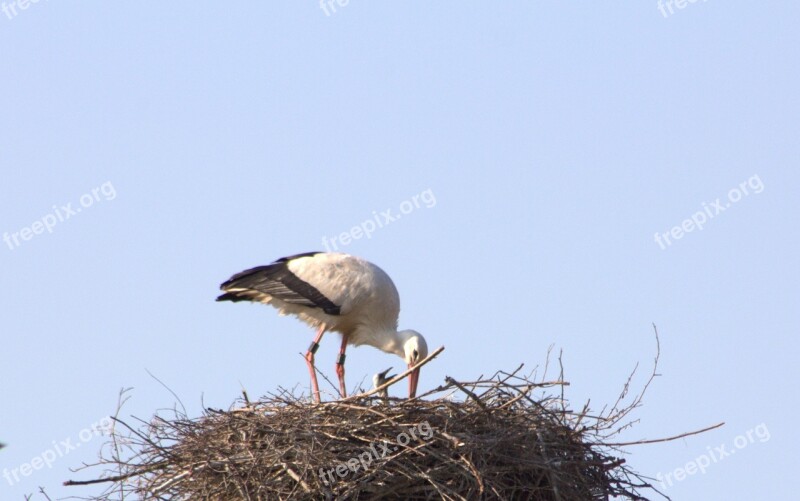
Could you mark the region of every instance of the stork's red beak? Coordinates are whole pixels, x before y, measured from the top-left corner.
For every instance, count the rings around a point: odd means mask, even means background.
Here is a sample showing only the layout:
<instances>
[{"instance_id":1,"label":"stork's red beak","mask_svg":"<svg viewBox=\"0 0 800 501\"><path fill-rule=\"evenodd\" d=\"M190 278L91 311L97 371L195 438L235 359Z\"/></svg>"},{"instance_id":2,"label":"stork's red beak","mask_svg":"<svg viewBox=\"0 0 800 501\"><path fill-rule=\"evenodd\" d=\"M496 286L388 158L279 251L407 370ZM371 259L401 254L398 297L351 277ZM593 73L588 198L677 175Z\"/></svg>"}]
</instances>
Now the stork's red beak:
<instances>
[{"instance_id":1,"label":"stork's red beak","mask_svg":"<svg viewBox=\"0 0 800 501\"><path fill-rule=\"evenodd\" d=\"M416 395L420 369L418 368L409 374L409 398L414 398ZM409 368L413 367L410 363Z\"/></svg>"}]
</instances>

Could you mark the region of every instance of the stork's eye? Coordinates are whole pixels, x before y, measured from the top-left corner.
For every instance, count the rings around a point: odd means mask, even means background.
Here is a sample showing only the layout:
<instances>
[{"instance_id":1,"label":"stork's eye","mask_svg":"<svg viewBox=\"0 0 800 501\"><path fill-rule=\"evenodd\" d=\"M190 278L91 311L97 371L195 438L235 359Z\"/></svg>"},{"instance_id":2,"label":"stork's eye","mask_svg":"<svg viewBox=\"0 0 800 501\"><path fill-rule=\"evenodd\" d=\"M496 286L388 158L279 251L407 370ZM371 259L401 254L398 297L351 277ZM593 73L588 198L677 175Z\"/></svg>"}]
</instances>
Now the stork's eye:
<instances>
[{"instance_id":1,"label":"stork's eye","mask_svg":"<svg viewBox=\"0 0 800 501\"><path fill-rule=\"evenodd\" d=\"M417 350L413 350L412 355L413 353L413 360L417 360L419 355L418 351Z\"/></svg>"}]
</instances>

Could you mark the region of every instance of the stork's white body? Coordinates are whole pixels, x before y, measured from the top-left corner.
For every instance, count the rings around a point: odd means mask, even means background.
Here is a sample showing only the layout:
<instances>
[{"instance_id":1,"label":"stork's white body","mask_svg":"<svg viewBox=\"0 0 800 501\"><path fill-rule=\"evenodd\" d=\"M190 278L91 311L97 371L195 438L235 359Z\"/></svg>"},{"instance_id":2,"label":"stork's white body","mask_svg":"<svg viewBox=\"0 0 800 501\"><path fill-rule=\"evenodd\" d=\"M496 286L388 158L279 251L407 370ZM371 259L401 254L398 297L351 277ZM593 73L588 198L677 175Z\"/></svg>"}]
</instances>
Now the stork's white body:
<instances>
[{"instance_id":1,"label":"stork's white body","mask_svg":"<svg viewBox=\"0 0 800 501\"><path fill-rule=\"evenodd\" d=\"M293 314L319 331L310 351L309 367L312 371L312 384L316 381L313 365L313 353L325 330L342 333L342 345L337 370L344 395L343 366L346 345L368 345L402 357L411 366L427 356L427 346L423 337L415 331L396 331L400 306L399 295L390 277L379 267L361 258L341 253L307 253L280 259L270 265L250 269L235 275L220 287L226 292L217 299L239 301L244 300L260 302L276 307L281 315ZM410 396L416 391L416 377L410 377Z\"/></svg>"},{"instance_id":2,"label":"stork's white body","mask_svg":"<svg viewBox=\"0 0 800 501\"><path fill-rule=\"evenodd\" d=\"M340 315L331 315L318 308L289 303L266 294L260 301L275 306L281 315L293 314L317 330L324 323L326 330L347 334L348 344L356 346L366 344L388 353L394 353L403 356L402 345L398 344L396 337L400 305L399 294L390 277L379 267L361 258L341 253L323 253L312 256L289 260L287 268L299 278L313 286L340 308Z\"/></svg>"}]
</instances>

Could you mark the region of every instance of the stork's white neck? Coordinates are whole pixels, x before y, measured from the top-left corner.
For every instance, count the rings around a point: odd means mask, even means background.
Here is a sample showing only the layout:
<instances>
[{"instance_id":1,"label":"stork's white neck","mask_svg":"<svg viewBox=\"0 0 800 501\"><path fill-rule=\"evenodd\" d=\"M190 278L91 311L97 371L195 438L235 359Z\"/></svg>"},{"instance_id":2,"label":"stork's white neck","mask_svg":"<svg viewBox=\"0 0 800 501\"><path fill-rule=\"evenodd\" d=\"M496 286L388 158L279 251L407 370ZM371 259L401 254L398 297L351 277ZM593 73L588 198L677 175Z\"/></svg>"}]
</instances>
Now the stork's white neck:
<instances>
[{"instance_id":1,"label":"stork's white neck","mask_svg":"<svg viewBox=\"0 0 800 501\"><path fill-rule=\"evenodd\" d=\"M409 337L404 331L398 332L396 329L388 328L378 330L371 330L367 332L363 330L352 337L354 344L366 344L379 349L384 352L394 354L405 359L405 353L404 346Z\"/></svg>"},{"instance_id":2,"label":"stork's white neck","mask_svg":"<svg viewBox=\"0 0 800 501\"><path fill-rule=\"evenodd\" d=\"M395 328L390 330L384 331L383 339L385 339L385 345L379 348L383 351L388 353L392 353L402 358L405 357L404 345L407 339L403 332L398 332Z\"/></svg>"}]
</instances>

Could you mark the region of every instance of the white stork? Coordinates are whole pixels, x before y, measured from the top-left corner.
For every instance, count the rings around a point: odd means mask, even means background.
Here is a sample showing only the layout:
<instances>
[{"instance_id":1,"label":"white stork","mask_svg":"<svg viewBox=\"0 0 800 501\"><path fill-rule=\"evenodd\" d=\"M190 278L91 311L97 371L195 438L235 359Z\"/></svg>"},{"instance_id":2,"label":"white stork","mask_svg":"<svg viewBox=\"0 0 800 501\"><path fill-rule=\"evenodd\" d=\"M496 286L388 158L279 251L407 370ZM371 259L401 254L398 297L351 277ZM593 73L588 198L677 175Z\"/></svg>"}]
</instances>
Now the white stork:
<instances>
[{"instance_id":1,"label":"white stork","mask_svg":"<svg viewBox=\"0 0 800 501\"><path fill-rule=\"evenodd\" d=\"M314 355L325 332L334 331L342 334L341 348L336 363L341 395L346 396L344 373L345 352L348 344L357 345L366 344L403 358L409 369L428 356L427 344L422 335L413 330L396 330L400 306L398 293L390 277L377 266L361 258L341 253L310 252L282 258L269 265L256 267L236 274L220 286L224 292L216 301L251 301L274 305L281 315L292 314L318 330L305 356L310 373L314 400L320 401L319 389L314 364ZM409 398L415 397L419 376L419 368L409 375Z\"/></svg>"}]
</instances>

